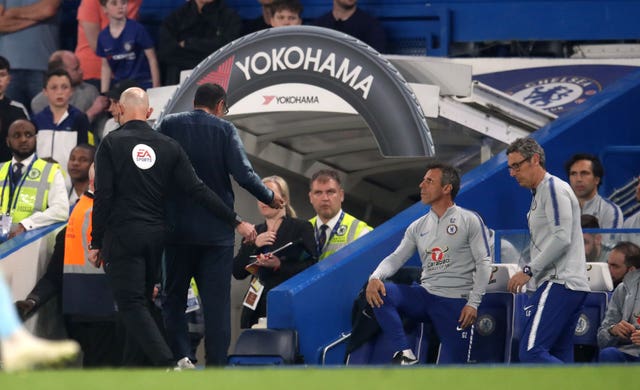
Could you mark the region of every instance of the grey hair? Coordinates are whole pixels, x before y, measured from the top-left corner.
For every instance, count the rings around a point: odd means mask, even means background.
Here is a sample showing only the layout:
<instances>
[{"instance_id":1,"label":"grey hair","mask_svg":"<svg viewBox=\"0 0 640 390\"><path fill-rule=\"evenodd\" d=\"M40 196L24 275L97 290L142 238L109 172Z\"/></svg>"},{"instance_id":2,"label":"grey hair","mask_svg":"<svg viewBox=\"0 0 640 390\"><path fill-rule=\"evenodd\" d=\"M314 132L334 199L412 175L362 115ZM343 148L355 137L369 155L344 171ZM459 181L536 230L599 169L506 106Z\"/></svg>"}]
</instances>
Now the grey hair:
<instances>
[{"instance_id":1,"label":"grey hair","mask_svg":"<svg viewBox=\"0 0 640 390\"><path fill-rule=\"evenodd\" d=\"M506 155L516 152L520 153L525 159L529 159L533 157L533 155L538 154L540 159L539 163L541 167L545 168L545 153L543 149L534 139L530 138L518 138L509 145L506 151Z\"/></svg>"}]
</instances>

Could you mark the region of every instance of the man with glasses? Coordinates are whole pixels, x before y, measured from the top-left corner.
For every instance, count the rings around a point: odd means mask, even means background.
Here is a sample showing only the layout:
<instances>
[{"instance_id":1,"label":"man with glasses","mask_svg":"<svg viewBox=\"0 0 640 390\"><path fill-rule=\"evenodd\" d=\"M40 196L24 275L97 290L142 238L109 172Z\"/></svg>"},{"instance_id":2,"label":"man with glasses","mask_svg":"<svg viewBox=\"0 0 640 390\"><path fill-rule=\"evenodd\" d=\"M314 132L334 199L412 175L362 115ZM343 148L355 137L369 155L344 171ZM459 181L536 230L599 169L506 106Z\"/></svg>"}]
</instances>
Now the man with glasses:
<instances>
[{"instance_id":1,"label":"man with glasses","mask_svg":"<svg viewBox=\"0 0 640 390\"><path fill-rule=\"evenodd\" d=\"M0 183L2 183L0 227L2 232L2 240L14 237L26 231L50 225L54 223L66 221L69 215L69 202L64 180L59 165L36 157L36 127L31 121L24 119L18 119L11 124L8 131L6 142L12 154L12 159L0 164Z\"/></svg>"},{"instance_id":2,"label":"man with glasses","mask_svg":"<svg viewBox=\"0 0 640 390\"><path fill-rule=\"evenodd\" d=\"M531 239L530 244L531 262L509 280L508 287L509 291L516 293L532 279L536 287L535 294L528 299L526 314L527 318L519 349L519 357L521 362L550 363L573 362L573 337L580 310L589 291L585 263L585 253L582 234L579 202L569 184L548 173L545 168L545 153L541 146L532 138L521 138L514 141L506 150L509 172L522 187L531 189L533 197L527 216Z\"/></svg>"},{"instance_id":3,"label":"man with glasses","mask_svg":"<svg viewBox=\"0 0 640 390\"><path fill-rule=\"evenodd\" d=\"M185 200L183 196L178 195L173 198L170 204L169 221L172 229L165 255L166 267L166 297L164 313L169 342L176 359L188 358L193 361L188 335L185 313L190 278L195 278L202 303L205 323L205 349L207 365L225 365L230 341L230 296L234 243L234 232L225 222L204 212L201 207ZM159 131L174 139L184 148L198 175L208 187L215 191L229 207L233 209L234 197L230 179L231 174L239 185L255 196L258 200L275 208L283 207L283 199L265 186L253 169L234 125L220 117L227 113L226 93L220 85L207 83L198 87L195 94L193 111L167 115L159 125Z\"/></svg>"}]
</instances>

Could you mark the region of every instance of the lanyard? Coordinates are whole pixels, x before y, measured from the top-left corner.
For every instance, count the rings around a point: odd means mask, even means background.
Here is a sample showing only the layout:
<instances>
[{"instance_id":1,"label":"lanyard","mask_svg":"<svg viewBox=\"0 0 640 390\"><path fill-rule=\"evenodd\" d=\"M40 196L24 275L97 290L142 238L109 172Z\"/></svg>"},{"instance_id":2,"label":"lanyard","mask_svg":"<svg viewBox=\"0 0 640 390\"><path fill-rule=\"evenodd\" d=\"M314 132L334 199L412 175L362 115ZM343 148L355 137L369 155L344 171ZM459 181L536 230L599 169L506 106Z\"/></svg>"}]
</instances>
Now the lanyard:
<instances>
[{"instance_id":1,"label":"lanyard","mask_svg":"<svg viewBox=\"0 0 640 390\"><path fill-rule=\"evenodd\" d=\"M7 208L7 215L10 214L11 209L15 209L17 205L18 196L25 181L33 165L37 159L37 156L34 156L34 158L27 168L20 180L20 182L17 188L17 193L15 193L15 189L11 177L13 174L13 164L10 163L7 176L4 181L0 198L0 206L4 198L4 194L8 179L9 183L9 205Z\"/></svg>"},{"instance_id":2,"label":"lanyard","mask_svg":"<svg viewBox=\"0 0 640 390\"><path fill-rule=\"evenodd\" d=\"M324 247L326 247L329 243L331 239L336 233L339 228L344 217L344 211L342 211L339 218L333 228L329 236L326 240L325 243ZM318 225L318 217L316 220L315 233L316 243L318 243L320 238L320 231L317 225ZM324 249L318 246L318 255L321 255Z\"/></svg>"}]
</instances>

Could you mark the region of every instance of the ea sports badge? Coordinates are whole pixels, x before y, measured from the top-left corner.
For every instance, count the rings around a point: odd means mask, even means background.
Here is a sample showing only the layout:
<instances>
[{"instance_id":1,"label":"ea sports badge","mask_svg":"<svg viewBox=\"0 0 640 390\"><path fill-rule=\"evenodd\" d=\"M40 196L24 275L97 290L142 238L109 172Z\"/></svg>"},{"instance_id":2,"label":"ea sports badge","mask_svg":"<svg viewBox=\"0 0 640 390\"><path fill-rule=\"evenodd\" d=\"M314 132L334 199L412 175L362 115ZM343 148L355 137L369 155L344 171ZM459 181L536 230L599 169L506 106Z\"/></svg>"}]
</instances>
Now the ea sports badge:
<instances>
[{"instance_id":1,"label":"ea sports badge","mask_svg":"<svg viewBox=\"0 0 640 390\"><path fill-rule=\"evenodd\" d=\"M147 145L143 144L138 144L133 148L132 153L132 158L135 165L142 170L146 170L150 168L155 164L156 160L156 156L155 152L152 148Z\"/></svg>"}]
</instances>

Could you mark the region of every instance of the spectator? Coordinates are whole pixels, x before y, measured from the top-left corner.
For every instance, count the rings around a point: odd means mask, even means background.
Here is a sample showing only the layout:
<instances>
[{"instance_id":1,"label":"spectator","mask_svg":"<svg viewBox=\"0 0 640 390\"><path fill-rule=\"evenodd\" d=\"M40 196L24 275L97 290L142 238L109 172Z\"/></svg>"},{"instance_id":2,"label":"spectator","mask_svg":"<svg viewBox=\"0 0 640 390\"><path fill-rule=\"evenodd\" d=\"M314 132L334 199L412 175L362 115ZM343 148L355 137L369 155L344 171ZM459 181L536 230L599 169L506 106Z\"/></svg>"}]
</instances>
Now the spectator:
<instances>
[{"instance_id":1,"label":"spectator","mask_svg":"<svg viewBox=\"0 0 640 390\"><path fill-rule=\"evenodd\" d=\"M626 219L623 224L623 228L632 229L636 229L640 228L640 210ZM640 245L640 233L631 233L625 235L627 240L631 241L637 245ZM636 188L636 200L640 203L640 181L639 179Z\"/></svg>"},{"instance_id":2,"label":"spectator","mask_svg":"<svg viewBox=\"0 0 640 390\"><path fill-rule=\"evenodd\" d=\"M310 221L314 227L320 261L357 239L363 236L372 230L370 226L342 210L342 203L344 199L344 191L338 174L335 170L324 169L313 174L311 178L309 196L310 202L317 214Z\"/></svg>"},{"instance_id":3,"label":"spectator","mask_svg":"<svg viewBox=\"0 0 640 390\"><path fill-rule=\"evenodd\" d=\"M270 28L271 26L271 10L269 5L273 3L273 0L258 0L261 6L262 14L255 19L245 21L244 26L243 35L246 35L250 33Z\"/></svg>"},{"instance_id":4,"label":"spectator","mask_svg":"<svg viewBox=\"0 0 640 390\"><path fill-rule=\"evenodd\" d=\"M582 214L589 214L594 216L598 219L600 227L604 229L613 228L621 228L623 223L623 216L619 207L613 202L599 195L597 191L604 176L604 169L600 161L596 156L589 154L576 154L564 165L570 182L571 187L579 201Z\"/></svg>"},{"instance_id":5,"label":"spectator","mask_svg":"<svg viewBox=\"0 0 640 390\"><path fill-rule=\"evenodd\" d=\"M29 115L24 105L16 101L11 100L5 93L11 81L10 69L10 65L5 57L0 56L0 140L6 140L9 126L17 119L29 119ZM11 158L11 152L5 142L0 142L0 161L5 161Z\"/></svg>"},{"instance_id":6,"label":"spectator","mask_svg":"<svg viewBox=\"0 0 640 390\"><path fill-rule=\"evenodd\" d=\"M58 13L62 0L8 0L3 3L3 11L0 16L0 51L11 64L12 68L11 72L13 81L9 86L6 93L9 97L28 107L34 96L40 92L49 57L58 47L59 25L59 18Z\"/></svg>"},{"instance_id":7,"label":"spectator","mask_svg":"<svg viewBox=\"0 0 640 390\"><path fill-rule=\"evenodd\" d=\"M65 50L60 50L53 53L49 60L48 67L48 71L60 68L64 69L69 75L71 80L72 94L69 103L87 115L89 121L91 122L107 108L108 101L106 97L100 95L98 89L91 84L84 82L82 70L78 59L73 52ZM31 102L31 108L33 113L38 113L48 106L48 100L42 91L35 96Z\"/></svg>"},{"instance_id":8,"label":"spectator","mask_svg":"<svg viewBox=\"0 0 640 390\"><path fill-rule=\"evenodd\" d=\"M105 123L101 133L97 135L102 139L108 135L112 131L116 129L120 126L118 116L119 116L118 103L121 95L126 89L139 86L134 80L124 80L117 83L115 83L106 95L109 100L108 111L111 117Z\"/></svg>"},{"instance_id":9,"label":"spectator","mask_svg":"<svg viewBox=\"0 0 640 390\"><path fill-rule=\"evenodd\" d=\"M270 23L272 27L277 27L295 25L302 25L302 20L301 16L303 9L303 7L299 0L275 0L270 4L271 11L271 15Z\"/></svg>"},{"instance_id":10,"label":"spectator","mask_svg":"<svg viewBox=\"0 0 640 390\"><path fill-rule=\"evenodd\" d=\"M184 195L179 193L171 200L169 219L172 230L165 255L167 296L164 312L169 342L177 359L189 355L186 319L184 314L190 277L195 277L203 307L205 326L205 350L207 365L226 365L231 332L230 325L230 285L233 266L234 240L233 230L223 219L206 213L202 207L184 201ZM203 179L204 183L218 194L229 208L233 207L234 197L230 176L259 200L274 207L281 207L283 201L281 197L263 184L251 166L241 141L233 124L220 118L227 112L226 93L220 85L206 83L197 88L194 98L194 111L165 116L159 126L159 132L174 139L183 147L193 164L197 175ZM200 226L209 226L206 231Z\"/></svg>"},{"instance_id":11,"label":"spectator","mask_svg":"<svg viewBox=\"0 0 640 390\"><path fill-rule=\"evenodd\" d=\"M631 242L625 241L621 241L615 245L609 254L608 261L607 261L612 280L615 288L621 283L624 277L629 272L629 267L626 261L627 258L638 257L640 256L640 247Z\"/></svg>"},{"instance_id":12,"label":"spectator","mask_svg":"<svg viewBox=\"0 0 640 390\"><path fill-rule=\"evenodd\" d=\"M6 232L11 238L30 230L50 225L57 222L63 222L67 220L69 213L69 204L63 176L57 163L52 163L36 157L36 127L32 122L24 119L18 119L11 124L6 141L13 155L12 159L0 165L0 181L4 182L1 201L2 229L3 237ZM10 226L11 230L7 232L5 228Z\"/></svg>"},{"instance_id":13,"label":"spectator","mask_svg":"<svg viewBox=\"0 0 640 390\"><path fill-rule=\"evenodd\" d=\"M69 202L72 208L85 192L89 190L92 181L89 174L90 168L94 161L94 158L96 147L84 143L76 146L71 151L68 162L68 172L72 186L69 192ZM94 192L92 188L90 192Z\"/></svg>"},{"instance_id":14,"label":"spectator","mask_svg":"<svg viewBox=\"0 0 640 390\"><path fill-rule=\"evenodd\" d=\"M115 316L115 306L112 292L102 269L97 269L88 262L88 248L86 243L90 241L91 227L91 210L93 206L93 187L94 171L91 163L87 170L89 185L72 212L66 227L57 234L54 250L45 273L24 300L15 303L20 315L23 319L33 314L53 297L60 294L62 298L62 310L68 335L80 344L83 354L82 359L83 367L120 366L122 361L122 342L116 329Z\"/></svg>"},{"instance_id":15,"label":"spectator","mask_svg":"<svg viewBox=\"0 0 640 390\"><path fill-rule=\"evenodd\" d=\"M87 116L77 108L69 104L72 93L71 80L69 74L63 69L58 68L47 73L44 89L44 93L49 103L48 107L34 116L33 120L37 129L37 155L41 158L50 159L58 163L66 173L68 160L71 150L77 145L83 143L94 144L94 139Z\"/></svg>"},{"instance_id":16,"label":"spectator","mask_svg":"<svg viewBox=\"0 0 640 390\"><path fill-rule=\"evenodd\" d=\"M134 80L144 89L160 86L160 77L158 64L153 41L143 26L137 22L127 18L126 12L127 0L99 0L109 19L109 26L101 31L98 38L96 54L102 58L101 75L101 92L106 93L110 88L112 82L116 83L126 79Z\"/></svg>"},{"instance_id":17,"label":"spectator","mask_svg":"<svg viewBox=\"0 0 640 390\"><path fill-rule=\"evenodd\" d=\"M608 257L609 251L603 242L601 233L589 233L583 232L583 238L586 260L588 262L606 262ZM589 214L581 214L581 229L600 229L599 223L597 218Z\"/></svg>"},{"instance_id":18,"label":"spectator","mask_svg":"<svg viewBox=\"0 0 640 390\"><path fill-rule=\"evenodd\" d=\"M233 269L233 274L236 279L244 279L251 274L253 275L243 305L241 320L241 328L249 328L258 322L259 318L266 317L267 311L267 295L270 290L293 276L317 262L316 246L313 228L307 220L296 219L296 214L290 203L289 187L284 179L278 176L271 176L263 179L265 185L284 199L285 207L281 209L274 209L258 200L258 207L259 211L265 219L264 223L256 226L257 236L255 242L243 242L239 251L234 260ZM289 243L294 244L276 254L269 254Z\"/></svg>"},{"instance_id":19,"label":"spectator","mask_svg":"<svg viewBox=\"0 0 640 390\"><path fill-rule=\"evenodd\" d=\"M223 46L240 36L242 32L242 21L239 15L222 0L190 0L170 14L163 22L159 31L158 55L164 70L164 85L171 85L178 84L180 80L180 71L192 69L208 56Z\"/></svg>"},{"instance_id":20,"label":"spectator","mask_svg":"<svg viewBox=\"0 0 640 390\"><path fill-rule=\"evenodd\" d=\"M532 138L519 138L509 145L506 151L510 175L523 187L530 189L533 195L531 206L527 216L530 233L530 245L531 261L509 280L508 290L516 294L532 279L536 289L526 305L529 309L520 344L519 357L521 362L553 363L573 362L574 358L572 340L581 309L589 291L586 272L584 246L582 242L582 231L580 225L580 207L577 198L569 185L546 171L544 149Z\"/></svg>"},{"instance_id":21,"label":"spectator","mask_svg":"<svg viewBox=\"0 0 640 390\"><path fill-rule=\"evenodd\" d=\"M4 371L11 372L25 370L44 365L51 365L67 360L72 360L81 350L75 341L49 341L32 336L21 324L11 298L9 290L0 273L0 319L0 353L2 357Z\"/></svg>"},{"instance_id":22,"label":"spectator","mask_svg":"<svg viewBox=\"0 0 640 390\"><path fill-rule=\"evenodd\" d=\"M599 359L600 363L619 363L640 362L640 317L639 313L640 301L640 256L637 252L625 258L625 264L629 269L622 281L616 288L609 303L605 317L598 331L598 344L600 348Z\"/></svg>"},{"instance_id":23,"label":"spectator","mask_svg":"<svg viewBox=\"0 0 640 390\"><path fill-rule=\"evenodd\" d=\"M100 88L101 68L102 63L100 57L96 56L97 44L99 32L108 26L109 20L102 7L99 0L81 0L80 4L77 11L78 29L77 34L77 44L75 53L79 61L83 76L85 81L93 85L98 89ZM143 0L128 0L127 5L127 19L138 20L138 12Z\"/></svg>"},{"instance_id":24,"label":"spectator","mask_svg":"<svg viewBox=\"0 0 640 390\"><path fill-rule=\"evenodd\" d=\"M473 331L467 330L477 319L477 309L480 304L491 275L491 255L487 236L488 230L478 214L457 206L454 201L460 187L459 173L451 166L437 163L429 167L420 185L421 202L430 205L430 211L412 223L407 229L401 242L394 252L384 258L370 277L366 290L366 297L385 336L395 352L391 360L392 364L411 365L418 362L404 332L401 315L419 321L431 320L441 341L439 364L467 363ZM381 281L394 275L416 251L420 257L422 268L421 284L403 285Z\"/></svg>"},{"instance_id":25,"label":"spectator","mask_svg":"<svg viewBox=\"0 0 640 390\"><path fill-rule=\"evenodd\" d=\"M141 352L154 366L173 366L176 361L161 332L161 319L153 315L158 311L152 301L153 292L160 272L160 263L166 238L165 215L166 195L172 187L179 188L213 214L229 225L236 226L237 231L249 240L255 239L255 231L252 225L242 221L224 202L197 177L187 155L177 142L153 130L146 122L151 113L147 93L139 88L131 88L122 93L119 104L119 120L122 125L118 130L105 137L96 153L96 195L94 203L89 260L98 267L103 262L100 249L104 249L105 272L113 290L119 313L127 335L125 346L125 363L130 365Z\"/></svg>"},{"instance_id":26,"label":"spectator","mask_svg":"<svg viewBox=\"0 0 640 390\"><path fill-rule=\"evenodd\" d=\"M386 34L380 22L368 13L357 7L357 0L333 0L333 7L331 11L317 19L314 24L318 26L333 29L350 35L364 42L379 52L385 53L387 42Z\"/></svg>"}]
</instances>

